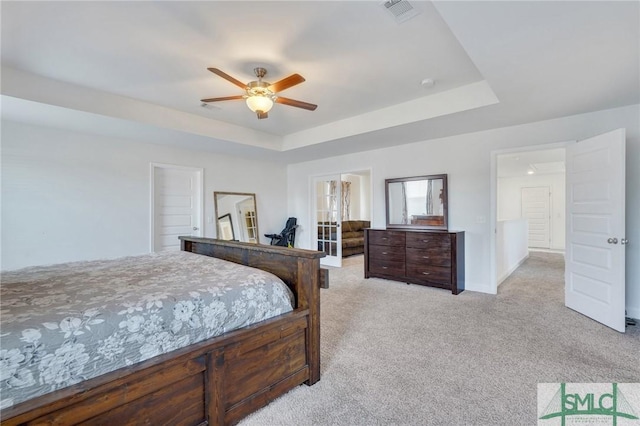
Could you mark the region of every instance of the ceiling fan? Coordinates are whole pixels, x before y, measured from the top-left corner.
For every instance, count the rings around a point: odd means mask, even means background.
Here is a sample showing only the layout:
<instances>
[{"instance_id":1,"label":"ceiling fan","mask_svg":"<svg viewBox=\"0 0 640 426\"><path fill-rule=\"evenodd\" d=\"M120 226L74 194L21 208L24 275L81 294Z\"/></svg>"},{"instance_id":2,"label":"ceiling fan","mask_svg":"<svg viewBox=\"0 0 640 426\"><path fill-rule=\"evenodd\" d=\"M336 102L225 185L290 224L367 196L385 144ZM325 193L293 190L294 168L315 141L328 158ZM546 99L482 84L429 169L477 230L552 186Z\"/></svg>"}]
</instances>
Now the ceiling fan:
<instances>
[{"instance_id":1,"label":"ceiling fan","mask_svg":"<svg viewBox=\"0 0 640 426\"><path fill-rule=\"evenodd\" d=\"M267 73L266 68L258 67L253 69L258 80L245 84L216 68L208 68L209 71L225 79L244 90L246 93L242 95L203 99L200 101L205 103L232 100L245 99L248 107L257 114L257 119L264 119L268 117L268 112L272 107L274 102L282 104L296 107L312 111L316 109L317 105L279 96L276 94L289 88L306 81L300 74L293 74L275 83L269 83L262 80Z\"/></svg>"}]
</instances>

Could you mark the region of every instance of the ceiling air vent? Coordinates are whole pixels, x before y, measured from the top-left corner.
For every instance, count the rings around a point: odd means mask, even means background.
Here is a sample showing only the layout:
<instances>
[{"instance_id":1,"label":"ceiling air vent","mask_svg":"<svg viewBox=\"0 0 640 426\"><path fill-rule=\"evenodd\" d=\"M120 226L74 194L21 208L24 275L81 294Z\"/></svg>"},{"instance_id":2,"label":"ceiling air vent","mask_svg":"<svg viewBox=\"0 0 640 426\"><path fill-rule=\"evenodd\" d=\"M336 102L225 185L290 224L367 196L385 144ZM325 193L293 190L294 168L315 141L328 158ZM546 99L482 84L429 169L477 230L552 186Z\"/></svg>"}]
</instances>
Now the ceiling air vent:
<instances>
[{"instance_id":1,"label":"ceiling air vent","mask_svg":"<svg viewBox=\"0 0 640 426\"><path fill-rule=\"evenodd\" d=\"M420 12L416 9L406 0L389 0L381 4L394 18L397 23L401 23L406 21L418 15Z\"/></svg>"}]
</instances>

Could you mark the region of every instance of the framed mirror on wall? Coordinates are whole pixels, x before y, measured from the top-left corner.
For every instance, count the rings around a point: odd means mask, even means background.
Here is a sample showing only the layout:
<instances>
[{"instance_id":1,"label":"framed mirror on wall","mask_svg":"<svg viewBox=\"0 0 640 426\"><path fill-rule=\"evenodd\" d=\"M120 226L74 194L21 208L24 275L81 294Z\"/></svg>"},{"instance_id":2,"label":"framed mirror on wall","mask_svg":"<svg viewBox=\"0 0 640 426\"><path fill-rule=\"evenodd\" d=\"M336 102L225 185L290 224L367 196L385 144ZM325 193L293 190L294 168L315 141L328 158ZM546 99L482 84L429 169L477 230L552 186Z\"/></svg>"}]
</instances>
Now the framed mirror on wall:
<instances>
[{"instance_id":1,"label":"framed mirror on wall","mask_svg":"<svg viewBox=\"0 0 640 426\"><path fill-rule=\"evenodd\" d=\"M217 235L218 239L238 241L252 243L259 243L258 239L259 233L258 228L257 207L255 193L223 192L214 192L214 202L216 219Z\"/></svg>"},{"instance_id":2,"label":"framed mirror on wall","mask_svg":"<svg viewBox=\"0 0 640 426\"><path fill-rule=\"evenodd\" d=\"M388 228L423 229L448 229L448 211L447 174L442 174L388 179L385 180L386 223Z\"/></svg>"}]
</instances>

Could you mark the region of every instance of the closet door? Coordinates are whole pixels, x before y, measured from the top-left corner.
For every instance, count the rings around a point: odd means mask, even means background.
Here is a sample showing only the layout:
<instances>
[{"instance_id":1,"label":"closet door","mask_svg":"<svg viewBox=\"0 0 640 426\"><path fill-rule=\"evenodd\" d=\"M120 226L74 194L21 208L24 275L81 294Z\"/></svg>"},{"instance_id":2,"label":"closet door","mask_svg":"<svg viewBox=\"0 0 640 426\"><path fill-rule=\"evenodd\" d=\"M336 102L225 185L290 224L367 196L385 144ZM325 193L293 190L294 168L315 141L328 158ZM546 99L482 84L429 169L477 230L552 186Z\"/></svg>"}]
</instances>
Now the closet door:
<instances>
[{"instance_id":1,"label":"closet door","mask_svg":"<svg viewBox=\"0 0 640 426\"><path fill-rule=\"evenodd\" d=\"M151 163L151 231L150 252L180 251L180 242L178 235L202 236L203 214L202 192L203 184L203 169Z\"/></svg>"},{"instance_id":2,"label":"closet door","mask_svg":"<svg viewBox=\"0 0 640 426\"><path fill-rule=\"evenodd\" d=\"M551 192L549 186L543 186L539 187L525 187L521 188L521 200L522 217L527 219L529 231L528 236L528 248L539 248L550 249L550 230Z\"/></svg>"}]
</instances>

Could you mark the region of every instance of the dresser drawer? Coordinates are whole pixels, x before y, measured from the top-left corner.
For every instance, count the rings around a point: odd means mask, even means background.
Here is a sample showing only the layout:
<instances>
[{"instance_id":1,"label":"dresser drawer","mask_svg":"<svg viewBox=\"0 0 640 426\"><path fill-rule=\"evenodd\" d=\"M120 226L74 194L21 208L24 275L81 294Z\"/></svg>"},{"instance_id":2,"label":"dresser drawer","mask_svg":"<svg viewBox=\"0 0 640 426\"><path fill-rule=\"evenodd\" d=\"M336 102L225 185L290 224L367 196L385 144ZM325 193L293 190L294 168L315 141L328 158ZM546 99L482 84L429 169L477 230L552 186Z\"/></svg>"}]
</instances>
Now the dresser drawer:
<instances>
[{"instance_id":1,"label":"dresser drawer","mask_svg":"<svg viewBox=\"0 0 640 426\"><path fill-rule=\"evenodd\" d=\"M405 264L404 260L400 261L388 260L373 260L369 262L369 269L370 273L394 276L399 276L401 277L405 275Z\"/></svg>"},{"instance_id":2,"label":"dresser drawer","mask_svg":"<svg viewBox=\"0 0 640 426\"><path fill-rule=\"evenodd\" d=\"M404 247L399 247L380 245L374 245L370 244L368 248L369 258L374 261L385 260L401 262L405 262L405 254Z\"/></svg>"},{"instance_id":3,"label":"dresser drawer","mask_svg":"<svg viewBox=\"0 0 640 426\"><path fill-rule=\"evenodd\" d=\"M454 294L458 294L464 290L465 277L464 262L464 232L459 231L417 230L403 230L396 228L388 230L366 228L365 233L366 245L365 250L365 278L376 277L424 286L433 287L449 290Z\"/></svg>"},{"instance_id":4,"label":"dresser drawer","mask_svg":"<svg viewBox=\"0 0 640 426\"><path fill-rule=\"evenodd\" d=\"M405 247L405 233L403 232L388 231L378 230L367 230L368 239L368 243L375 245L396 246Z\"/></svg>"},{"instance_id":5,"label":"dresser drawer","mask_svg":"<svg viewBox=\"0 0 640 426\"><path fill-rule=\"evenodd\" d=\"M408 263L427 266L451 266L451 252L440 249L424 249L409 247L406 250L406 262Z\"/></svg>"},{"instance_id":6,"label":"dresser drawer","mask_svg":"<svg viewBox=\"0 0 640 426\"><path fill-rule=\"evenodd\" d=\"M432 249L439 249L443 251L451 251L451 243L449 234L445 233L415 233L407 232L406 237L406 246L409 247Z\"/></svg>"},{"instance_id":7,"label":"dresser drawer","mask_svg":"<svg viewBox=\"0 0 640 426\"><path fill-rule=\"evenodd\" d=\"M427 266L416 264L407 264L406 269L407 277L422 281L427 281L451 285L451 267L431 266Z\"/></svg>"}]
</instances>

